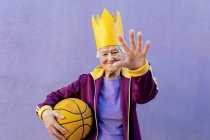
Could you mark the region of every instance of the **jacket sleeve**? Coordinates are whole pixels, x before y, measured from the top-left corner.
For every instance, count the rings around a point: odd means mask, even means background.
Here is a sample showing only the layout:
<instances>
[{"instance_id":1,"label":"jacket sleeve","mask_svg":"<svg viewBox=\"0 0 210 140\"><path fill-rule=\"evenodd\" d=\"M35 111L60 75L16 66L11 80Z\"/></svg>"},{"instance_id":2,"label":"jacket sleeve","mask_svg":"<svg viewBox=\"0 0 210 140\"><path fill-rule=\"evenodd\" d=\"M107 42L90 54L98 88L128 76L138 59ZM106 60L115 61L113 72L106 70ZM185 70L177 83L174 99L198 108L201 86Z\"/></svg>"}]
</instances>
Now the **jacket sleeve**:
<instances>
[{"instance_id":1,"label":"jacket sleeve","mask_svg":"<svg viewBox=\"0 0 210 140\"><path fill-rule=\"evenodd\" d=\"M60 101L66 98L79 98L80 96L79 92L80 88L80 83L79 81L81 80L78 80L56 91L52 92L46 96L45 101L37 105L36 111L40 118L41 120L42 118L42 113L47 109L53 109L54 106Z\"/></svg>"},{"instance_id":2,"label":"jacket sleeve","mask_svg":"<svg viewBox=\"0 0 210 140\"><path fill-rule=\"evenodd\" d=\"M144 66L136 70L128 70L129 74L130 72L132 82L131 83L131 88L132 98L136 103L143 104L148 102L154 98L158 92L158 88L157 81L155 77L153 77L152 73L152 69L149 63L147 62Z\"/></svg>"}]
</instances>

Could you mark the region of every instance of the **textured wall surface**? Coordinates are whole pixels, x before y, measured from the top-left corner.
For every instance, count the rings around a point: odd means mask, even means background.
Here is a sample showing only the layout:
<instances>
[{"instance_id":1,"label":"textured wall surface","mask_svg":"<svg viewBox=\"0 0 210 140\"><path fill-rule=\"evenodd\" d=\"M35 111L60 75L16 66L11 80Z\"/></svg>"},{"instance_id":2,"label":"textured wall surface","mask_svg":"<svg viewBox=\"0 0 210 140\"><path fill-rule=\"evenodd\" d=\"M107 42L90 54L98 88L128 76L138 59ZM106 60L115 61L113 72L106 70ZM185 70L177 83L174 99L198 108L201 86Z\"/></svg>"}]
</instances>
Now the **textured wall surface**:
<instances>
[{"instance_id":1,"label":"textured wall surface","mask_svg":"<svg viewBox=\"0 0 210 140\"><path fill-rule=\"evenodd\" d=\"M144 105L139 105L137 109L143 140L210 140L210 81L210 54L210 2L206 0L184 0L180 1L170 0L166 1L160 0L132 0L128 2L123 2L119 0L106 2L102 1L60 0L0 0L0 111L0 140L49 140L53 139L46 130L44 125L35 114L35 109L37 104L43 101L44 97L51 91L55 90L73 81L82 73L87 73L100 63L95 57L96 51L91 22L92 13L101 13L104 7L114 12L118 9L121 13L124 26L126 40L128 41L128 31L131 27L137 31L142 31L144 42L149 38L151 42L151 47L149 51L148 58L153 67L153 73L158 78L160 90L156 99L149 103Z\"/></svg>"}]
</instances>

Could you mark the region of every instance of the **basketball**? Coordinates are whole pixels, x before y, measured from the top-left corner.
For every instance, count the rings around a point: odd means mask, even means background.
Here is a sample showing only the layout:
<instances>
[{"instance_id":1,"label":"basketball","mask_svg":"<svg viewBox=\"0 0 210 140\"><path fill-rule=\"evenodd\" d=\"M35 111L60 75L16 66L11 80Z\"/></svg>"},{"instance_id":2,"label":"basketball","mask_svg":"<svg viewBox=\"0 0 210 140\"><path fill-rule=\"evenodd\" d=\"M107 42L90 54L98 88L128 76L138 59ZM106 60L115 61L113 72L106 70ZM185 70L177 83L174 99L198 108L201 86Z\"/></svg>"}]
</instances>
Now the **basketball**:
<instances>
[{"instance_id":1,"label":"basketball","mask_svg":"<svg viewBox=\"0 0 210 140\"><path fill-rule=\"evenodd\" d=\"M65 117L62 119L57 118L57 122L64 128L68 131L67 132L64 136L66 139L67 140L81 140L85 138L88 134L90 131L92 127L93 119L92 113L90 108L86 103L79 99L75 98L68 98L61 101L55 105L54 110L63 115Z\"/></svg>"}]
</instances>

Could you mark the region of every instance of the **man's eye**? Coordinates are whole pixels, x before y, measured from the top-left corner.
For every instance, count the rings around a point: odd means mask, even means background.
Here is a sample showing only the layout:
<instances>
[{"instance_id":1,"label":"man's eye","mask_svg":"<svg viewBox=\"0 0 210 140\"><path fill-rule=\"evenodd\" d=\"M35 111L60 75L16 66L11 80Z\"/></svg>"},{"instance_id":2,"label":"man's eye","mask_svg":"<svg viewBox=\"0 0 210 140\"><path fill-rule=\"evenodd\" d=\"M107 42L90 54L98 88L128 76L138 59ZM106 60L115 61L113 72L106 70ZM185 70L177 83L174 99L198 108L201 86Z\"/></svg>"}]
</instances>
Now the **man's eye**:
<instances>
[{"instance_id":1,"label":"man's eye","mask_svg":"<svg viewBox=\"0 0 210 140\"><path fill-rule=\"evenodd\" d=\"M117 54L119 52L116 51L114 52L111 53L113 54Z\"/></svg>"},{"instance_id":2,"label":"man's eye","mask_svg":"<svg viewBox=\"0 0 210 140\"><path fill-rule=\"evenodd\" d=\"M107 56L109 54L103 53L102 56Z\"/></svg>"}]
</instances>

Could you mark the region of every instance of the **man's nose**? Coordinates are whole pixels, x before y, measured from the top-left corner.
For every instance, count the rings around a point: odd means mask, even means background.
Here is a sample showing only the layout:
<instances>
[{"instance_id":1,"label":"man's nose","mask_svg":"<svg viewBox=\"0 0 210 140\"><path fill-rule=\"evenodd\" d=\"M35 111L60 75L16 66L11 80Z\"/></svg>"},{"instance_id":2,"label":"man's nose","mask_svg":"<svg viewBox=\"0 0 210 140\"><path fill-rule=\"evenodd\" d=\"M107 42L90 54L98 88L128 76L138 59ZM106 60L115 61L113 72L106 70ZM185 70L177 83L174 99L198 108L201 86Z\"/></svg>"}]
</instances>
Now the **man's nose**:
<instances>
[{"instance_id":1,"label":"man's nose","mask_svg":"<svg viewBox=\"0 0 210 140\"><path fill-rule=\"evenodd\" d=\"M108 53L108 61L110 61L114 60L114 58L111 53Z\"/></svg>"}]
</instances>

